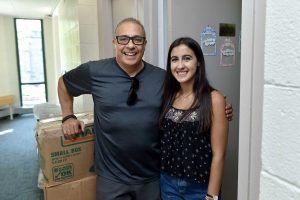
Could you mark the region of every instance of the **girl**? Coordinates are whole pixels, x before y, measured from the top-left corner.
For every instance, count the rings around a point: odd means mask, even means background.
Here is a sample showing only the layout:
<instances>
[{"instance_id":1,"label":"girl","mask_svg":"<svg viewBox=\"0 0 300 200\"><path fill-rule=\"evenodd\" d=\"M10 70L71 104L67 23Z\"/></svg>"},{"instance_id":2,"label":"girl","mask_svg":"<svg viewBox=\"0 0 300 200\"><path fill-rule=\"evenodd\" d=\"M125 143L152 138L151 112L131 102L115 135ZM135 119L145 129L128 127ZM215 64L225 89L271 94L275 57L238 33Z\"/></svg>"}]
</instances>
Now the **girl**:
<instances>
[{"instance_id":1,"label":"girl","mask_svg":"<svg viewBox=\"0 0 300 200\"><path fill-rule=\"evenodd\" d=\"M191 38L183 37L174 41L169 48L167 64L167 71L166 75L160 120L160 126L162 131L161 146L161 195L163 200L173 199L172 200L182 199L191 200L195 199L208 200L220 200L219 196L223 172L228 133L228 121L224 110L225 104L225 100L222 94L211 86L206 77L204 57L201 48L197 42Z\"/></svg>"}]
</instances>

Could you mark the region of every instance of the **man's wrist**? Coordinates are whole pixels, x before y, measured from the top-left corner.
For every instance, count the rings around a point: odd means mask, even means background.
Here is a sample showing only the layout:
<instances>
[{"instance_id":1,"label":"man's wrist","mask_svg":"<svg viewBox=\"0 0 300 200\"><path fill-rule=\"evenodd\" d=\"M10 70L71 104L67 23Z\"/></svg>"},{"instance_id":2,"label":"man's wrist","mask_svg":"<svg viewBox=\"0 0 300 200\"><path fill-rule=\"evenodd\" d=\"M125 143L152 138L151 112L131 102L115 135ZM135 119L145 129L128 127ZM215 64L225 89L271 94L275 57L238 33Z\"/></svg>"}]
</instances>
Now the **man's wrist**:
<instances>
[{"instance_id":1,"label":"man's wrist","mask_svg":"<svg viewBox=\"0 0 300 200\"><path fill-rule=\"evenodd\" d=\"M69 119L72 118L73 119L77 119L77 117L73 114L69 114L71 115L68 115L64 117L63 116L62 123L63 123Z\"/></svg>"}]
</instances>

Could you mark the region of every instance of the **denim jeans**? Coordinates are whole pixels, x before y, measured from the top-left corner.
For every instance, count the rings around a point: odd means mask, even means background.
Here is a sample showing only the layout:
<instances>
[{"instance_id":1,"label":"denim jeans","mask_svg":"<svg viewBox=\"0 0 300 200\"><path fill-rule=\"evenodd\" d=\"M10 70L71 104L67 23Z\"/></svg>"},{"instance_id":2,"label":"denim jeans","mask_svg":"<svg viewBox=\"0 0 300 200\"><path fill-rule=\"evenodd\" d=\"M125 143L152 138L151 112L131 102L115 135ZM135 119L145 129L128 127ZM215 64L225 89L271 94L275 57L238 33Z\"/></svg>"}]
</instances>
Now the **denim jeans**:
<instances>
[{"instance_id":1,"label":"denim jeans","mask_svg":"<svg viewBox=\"0 0 300 200\"><path fill-rule=\"evenodd\" d=\"M207 192L207 189L208 185L204 184L200 184L173 177L166 174L161 174L160 178L161 196L163 200L204 200Z\"/></svg>"}]
</instances>

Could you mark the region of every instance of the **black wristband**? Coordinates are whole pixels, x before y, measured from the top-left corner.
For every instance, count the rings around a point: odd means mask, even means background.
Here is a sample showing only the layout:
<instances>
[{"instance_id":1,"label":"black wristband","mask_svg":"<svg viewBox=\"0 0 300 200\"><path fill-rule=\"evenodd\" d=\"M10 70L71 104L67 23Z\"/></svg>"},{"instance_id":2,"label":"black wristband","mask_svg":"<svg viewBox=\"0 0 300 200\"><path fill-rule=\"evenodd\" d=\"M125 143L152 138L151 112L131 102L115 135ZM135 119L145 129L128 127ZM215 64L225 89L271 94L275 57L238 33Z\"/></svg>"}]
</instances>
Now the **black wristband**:
<instances>
[{"instance_id":1,"label":"black wristband","mask_svg":"<svg viewBox=\"0 0 300 200\"><path fill-rule=\"evenodd\" d=\"M62 123L63 123L67 120L71 118L76 119L78 118L73 114L69 115L68 115L64 117L63 116Z\"/></svg>"}]
</instances>

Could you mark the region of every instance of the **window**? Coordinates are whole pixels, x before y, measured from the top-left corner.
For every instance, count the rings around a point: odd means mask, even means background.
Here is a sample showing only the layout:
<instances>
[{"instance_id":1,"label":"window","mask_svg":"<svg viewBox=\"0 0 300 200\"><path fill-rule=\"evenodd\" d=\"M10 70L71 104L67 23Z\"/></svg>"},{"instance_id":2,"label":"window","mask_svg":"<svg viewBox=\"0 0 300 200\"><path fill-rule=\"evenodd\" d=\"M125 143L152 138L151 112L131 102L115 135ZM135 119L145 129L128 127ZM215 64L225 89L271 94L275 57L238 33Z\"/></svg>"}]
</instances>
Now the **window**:
<instances>
[{"instance_id":1,"label":"window","mask_svg":"<svg viewBox=\"0 0 300 200\"><path fill-rule=\"evenodd\" d=\"M21 105L23 107L32 108L36 104L43 103L47 102L47 95L45 63L44 54L43 37L43 33L42 20L30 19L15 19L15 25L16 35L18 68L20 97Z\"/></svg>"}]
</instances>

